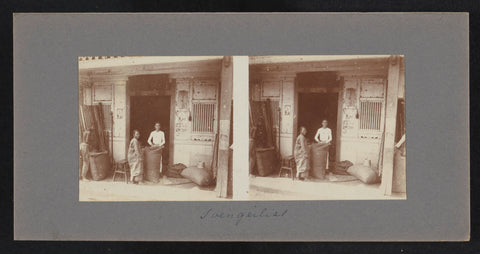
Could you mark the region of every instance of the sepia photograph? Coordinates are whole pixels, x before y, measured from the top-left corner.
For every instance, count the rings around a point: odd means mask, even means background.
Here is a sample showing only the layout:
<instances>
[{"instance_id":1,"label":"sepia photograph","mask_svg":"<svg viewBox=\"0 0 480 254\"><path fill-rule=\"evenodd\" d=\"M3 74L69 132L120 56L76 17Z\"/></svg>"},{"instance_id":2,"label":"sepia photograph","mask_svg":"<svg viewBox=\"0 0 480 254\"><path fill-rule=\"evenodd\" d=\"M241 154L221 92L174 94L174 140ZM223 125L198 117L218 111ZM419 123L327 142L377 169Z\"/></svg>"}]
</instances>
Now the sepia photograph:
<instances>
[{"instance_id":1,"label":"sepia photograph","mask_svg":"<svg viewBox=\"0 0 480 254\"><path fill-rule=\"evenodd\" d=\"M249 62L250 140L250 180L249 197L253 200L321 200L366 199L406 199L405 101L405 76L404 57L397 55L344 55L340 56L250 56Z\"/></svg>"},{"instance_id":2,"label":"sepia photograph","mask_svg":"<svg viewBox=\"0 0 480 254\"><path fill-rule=\"evenodd\" d=\"M91 56L79 57L79 172L81 201L93 201L232 200L235 193L242 192L242 185L233 185L234 177L247 176L247 197L241 200L332 200L355 199L406 199L405 103L404 92L405 69L403 55L308 56L250 56L238 64L248 65L248 72L242 78L248 82L248 99L233 93L234 80L232 62L238 56L207 56L149 57ZM233 97L243 101L249 109L249 123L235 123L249 129L249 142L237 145L249 145L249 167L233 169Z\"/></svg>"},{"instance_id":3,"label":"sepia photograph","mask_svg":"<svg viewBox=\"0 0 480 254\"><path fill-rule=\"evenodd\" d=\"M183 13L18 13L13 15L14 91L13 239L23 241L219 241L290 242L355 241L469 241L471 237L469 125L469 13L430 13Z\"/></svg>"},{"instance_id":4,"label":"sepia photograph","mask_svg":"<svg viewBox=\"0 0 480 254\"><path fill-rule=\"evenodd\" d=\"M86 56L78 58L79 70L79 136L80 144L79 197L80 201L113 201L218 200L231 199L232 195L231 173L232 155L231 147L232 141L232 57L215 56L159 57Z\"/></svg>"}]
</instances>

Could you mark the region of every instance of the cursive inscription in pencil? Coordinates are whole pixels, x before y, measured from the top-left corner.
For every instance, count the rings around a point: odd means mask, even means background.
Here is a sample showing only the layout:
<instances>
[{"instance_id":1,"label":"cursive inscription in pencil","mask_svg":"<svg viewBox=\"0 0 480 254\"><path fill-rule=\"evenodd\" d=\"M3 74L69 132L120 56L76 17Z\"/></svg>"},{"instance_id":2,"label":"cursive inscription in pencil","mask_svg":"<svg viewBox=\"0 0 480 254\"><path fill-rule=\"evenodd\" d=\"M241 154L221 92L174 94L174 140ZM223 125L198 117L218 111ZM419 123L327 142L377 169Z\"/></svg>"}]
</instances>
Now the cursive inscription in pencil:
<instances>
[{"instance_id":1,"label":"cursive inscription in pencil","mask_svg":"<svg viewBox=\"0 0 480 254\"><path fill-rule=\"evenodd\" d=\"M250 209L236 211L234 210L227 211L211 208L203 211L200 216L200 220L229 220L233 222L237 227L240 223L245 220L262 219L269 218L280 218L286 216L288 212L288 209L262 208L258 208L255 206Z\"/></svg>"}]
</instances>

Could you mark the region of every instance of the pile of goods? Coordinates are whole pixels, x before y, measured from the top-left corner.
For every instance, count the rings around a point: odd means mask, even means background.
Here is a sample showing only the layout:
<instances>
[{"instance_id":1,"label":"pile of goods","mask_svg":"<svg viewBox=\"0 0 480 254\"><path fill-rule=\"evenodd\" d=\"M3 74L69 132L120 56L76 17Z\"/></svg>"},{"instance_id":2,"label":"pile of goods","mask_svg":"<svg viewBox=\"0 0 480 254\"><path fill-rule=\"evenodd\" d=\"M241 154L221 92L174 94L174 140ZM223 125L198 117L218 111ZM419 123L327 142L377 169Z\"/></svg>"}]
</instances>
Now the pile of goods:
<instances>
[{"instance_id":1,"label":"pile of goods","mask_svg":"<svg viewBox=\"0 0 480 254\"><path fill-rule=\"evenodd\" d=\"M315 178L320 179L325 179L327 160L328 160L327 156L328 156L329 145L327 144L322 144L316 143L311 145L311 170L310 175Z\"/></svg>"},{"instance_id":2,"label":"pile of goods","mask_svg":"<svg viewBox=\"0 0 480 254\"><path fill-rule=\"evenodd\" d=\"M280 125L276 116L278 108L278 103L274 103L269 100L265 101L251 101L250 104L250 150L251 151L249 156L250 162L250 173L259 175L260 176L267 176L275 173L278 168L279 156L279 148L276 140L278 140L276 126Z\"/></svg>"},{"instance_id":3,"label":"pile of goods","mask_svg":"<svg viewBox=\"0 0 480 254\"><path fill-rule=\"evenodd\" d=\"M179 163L171 166L166 169L163 174L168 177L175 178L184 178L189 180L198 185L203 187L208 186L215 184L212 171L209 169L203 167L203 163L196 166L192 166L188 167L181 163Z\"/></svg>"},{"instance_id":4,"label":"pile of goods","mask_svg":"<svg viewBox=\"0 0 480 254\"><path fill-rule=\"evenodd\" d=\"M362 164L356 164L352 166L347 169L347 173L354 176L364 183L369 184L378 183L379 179L377 172L371 168L370 162L367 160Z\"/></svg>"},{"instance_id":5,"label":"pile of goods","mask_svg":"<svg viewBox=\"0 0 480 254\"><path fill-rule=\"evenodd\" d=\"M211 171L207 169L203 168L200 168L196 166L191 166L193 167L188 167L182 170L180 174L182 176L185 178L190 180L196 184L200 186L209 186L214 184L213 175Z\"/></svg>"},{"instance_id":6,"label":"pile of goods","mask_svg":"<svg viewBox=\"0 0 480 254\"><path fill-rule=\"evenodd\" d=\"M160 167L162 163L162 154L163 148L159 147L146 147L144 150L144 175L146 180L152 182L156 183L159 182L160 174Z\"/></svg>"},{"instance_id":7,"label":"pile of goods","mask_svg":"<svg viewBox=\"0 0 480 254\"><path fill-rule=\"evenodd\" d=\"M97 105L84 105L79 107L80 137L83 137L83 133L88 133L87 143L88 143L90 152L89 155L89 159L92 179L96 181L102 180L108 176L111 172L111 160L112 162L109 140L111 141L110 136L112 132L112 114L110 105L95 104ZM81 142L85 142L83 139Z\"/></svg>"}]
</instances>

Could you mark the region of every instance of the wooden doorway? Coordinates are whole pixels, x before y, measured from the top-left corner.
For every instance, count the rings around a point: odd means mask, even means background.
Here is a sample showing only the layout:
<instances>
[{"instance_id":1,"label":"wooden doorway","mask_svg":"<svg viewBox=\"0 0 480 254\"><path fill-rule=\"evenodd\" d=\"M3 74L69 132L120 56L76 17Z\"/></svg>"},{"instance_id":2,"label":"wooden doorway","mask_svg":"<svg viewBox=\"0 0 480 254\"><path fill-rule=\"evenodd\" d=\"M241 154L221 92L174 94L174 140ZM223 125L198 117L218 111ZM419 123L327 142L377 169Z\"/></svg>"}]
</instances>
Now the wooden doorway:
<instances>
[{"instance_id":1,"label":"wooden doorway","mask_svg":"<svg viewBox=\"0 0 480 254\"><path fill-rule=\"evenodd\" d=\"M127 98L126 102L127 108L126 124L127 138L127 142L126 146L128 147L128 143L132 137L132 131L137 128L141 133L140 141L143 146L148 145L146 142L150 134L154 129L155 122L160 122L162 132L164 130L166 142L163 154L163 164L172 164L174 153L173 149L174 147L175 97L175 80L169 79L168 74L154 74L148 75L130 76L127 83Z\"/></svg>"},{"instance_id":2,"label":"wooden doorway","mask_svg":"<svg viewBox=\"0 0 480 254\"><path fill-rule=\"evenodd\" d=\"M304 126L307 130L307 134L306 136L309 141L313 143L316 132L322 125L323 120L328 120L328 126L331 130L333 139L331 143L329 158L330 162L334 162L336 157L336 142L337 133L338 97L338 93L334 93L299 93L298 98L298 117L297 123L298 127Z\"/></svg>"},{"instance_id":3,"label":"wooden doorway","mask_svg":"<svg viewBox=\"0 0 480 254\"><path fill-rule=\"evenodd\" d=\"M341 82L335 71L323 71L321 72L304 72L298 73L295 79L294 92L294 114L296 118L293 123L294 127L293 144L295 144L295 140L298 135L299 128L304 125L307 129L307 137L310 142L314 142L314 137L318 129L322 126L321 123L324 119L328 121L328 126L332 132L332 145L330 146L329 161L336 162L339 149L339 139L336 138L341 134L339 128L339 104L341 93Z\"/></svg>"},{"instance_id":4,"label":"wooden doorway","mask_svg":"<svg viewBox=\"0 0 480 254\"><path fill-rule=\"evenodd\" d=\"M165 134L166 143L164 147L169 148L170 138L169 140L170 132L170 96L131 96L130 101L130 127L132 131L136 129L141 133L140 139L139 139L142 146L148 146L147 140L150 134L154 129L155 122L159 122L161 125L161 129ZM169 149L164 149L163 156L163 163L168 165Z\"/></svg>"}]
</instances>

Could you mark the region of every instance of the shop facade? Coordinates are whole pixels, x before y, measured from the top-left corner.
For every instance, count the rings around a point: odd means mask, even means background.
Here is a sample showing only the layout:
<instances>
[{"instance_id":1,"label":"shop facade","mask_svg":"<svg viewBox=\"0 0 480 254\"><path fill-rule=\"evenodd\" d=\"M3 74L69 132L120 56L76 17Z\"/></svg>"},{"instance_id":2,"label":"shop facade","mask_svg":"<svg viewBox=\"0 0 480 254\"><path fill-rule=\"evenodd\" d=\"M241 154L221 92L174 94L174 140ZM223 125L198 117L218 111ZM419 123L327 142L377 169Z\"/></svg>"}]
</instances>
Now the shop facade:
<instances>
[{"instance_id":1,"label":"shop facade","mask_svg":"<svg viewBox=\"0 0 480 254\"><path fill-rule=\"evenodd\" d=\"M333 141L330 150L330 162L349 160L356 165L367 161L381 176L382 183L381 188L387 194L393 192L405 192L405 164L394 167L394 146L405 132L404 116L405 72L403 56L392 55L370 56L256 56L250 57L249 71L250 93L250 101L263 101L268 100L273 109L273 125L276 146L283 158L293 155L294 144L300 127L307 127L307 137L312 141L316 131L321 125L322 120L327 120L332 131ZM399 115L397 111L404 112Z\"/></svg>"},{"instance_id":2,"label":"shop facade","mask_svg":"<svg viewBox=\"0 0 480 254\"><path fill-rule=\"evenodd\" d=\"M156 61L151 57L144 59L140 57L112 57L100 59L89 59L85 57L79 60L79 77L80 81L79 94L80 105L101 104L111 108L111 130L105 130L110 137L112 154L115 161L125 159L129 142L132 137L132 132L135 128L140 131L142 144L146 146L146 141L156 122L160 122L166 138L167 154L164 155L169 164L182 163L186 165L195 165L199 162L211 163L212 159L215 136L218 132L218 112L222 57L196 57L188 58L163 57Z\"/></svg>"}]
</instances>

